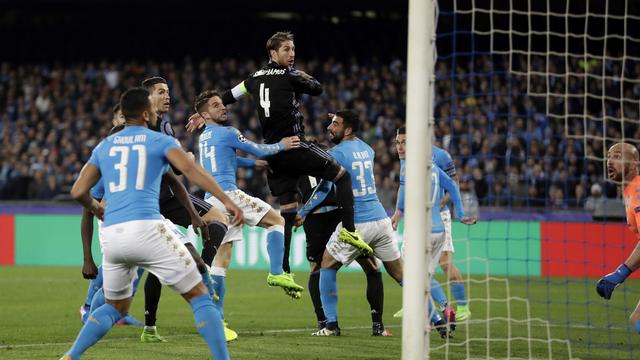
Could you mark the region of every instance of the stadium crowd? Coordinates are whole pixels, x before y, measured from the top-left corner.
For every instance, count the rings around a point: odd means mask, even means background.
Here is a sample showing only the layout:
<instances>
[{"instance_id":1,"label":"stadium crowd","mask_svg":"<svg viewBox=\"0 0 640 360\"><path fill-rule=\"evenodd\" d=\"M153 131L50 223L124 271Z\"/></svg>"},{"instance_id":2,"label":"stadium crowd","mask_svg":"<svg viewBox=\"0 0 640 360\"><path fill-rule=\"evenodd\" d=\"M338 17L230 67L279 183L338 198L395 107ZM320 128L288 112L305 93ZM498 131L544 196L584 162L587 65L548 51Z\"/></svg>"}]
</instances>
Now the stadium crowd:
<instances>
[{"instance_id":1,"label":"stadium crowd","mask_svg":"<svg viewBox=\"0 0 640 360\"><path fill-rule=\"evenodd\" d=\"M66 199L70 187L93 148L108 132L112 115L111 110L123 90L136 85L145 77L162 76L168 80L171 93L171 111L168 115L184 148L197 153L197 137L185 131L186 120L193 112L193 100L200 89L226 89L242 80L259 67L260 63L250 60L192 61L187 57L182 63L136 62L20 65L0 64L0 199ZM476 55L468 61L453 65L445 61L438 62L436 69L436 143L452 153L463 182L473 188L482 206L533 206L561 209L584 208L590 195L615 196L615 187L602 183L602 160L586 161L585 154L602 157L604 144L600 141L584 141L565 137L565 121L545 115L546 99L527 96L527 81L507 72L505 58ZM399 175L399 164L394 145L395 129L405 121L406 65L398 59L390 62L327 59L296 63L299 67L316 77L324 86L323 95L316 97L302 97L301 107L305 117L306 133L326 142L327 112L347 108L357 109L362 119L361 137L376 150L376 180L379 197L389 212L394 207ZM230 107L232 125L242 129L247 137L260 142L260 126L251 102L243 101ZM252 170L240 169L238 186L272 203L263 176L255 176ZM586 130L592 136L601 136L602 122L592 121ZM569 112L581 113L581 102L569 102ZM569 92L578 91L584 85L579 79L570 84ZM532 89L548 86L532 77ZM572 131L583 132L581 119ZM636 127L624 131L640 137ZM565 106L557 100L550 106ZM600 194L590 194L594 188Z\"/></svg>"}]
</instances>

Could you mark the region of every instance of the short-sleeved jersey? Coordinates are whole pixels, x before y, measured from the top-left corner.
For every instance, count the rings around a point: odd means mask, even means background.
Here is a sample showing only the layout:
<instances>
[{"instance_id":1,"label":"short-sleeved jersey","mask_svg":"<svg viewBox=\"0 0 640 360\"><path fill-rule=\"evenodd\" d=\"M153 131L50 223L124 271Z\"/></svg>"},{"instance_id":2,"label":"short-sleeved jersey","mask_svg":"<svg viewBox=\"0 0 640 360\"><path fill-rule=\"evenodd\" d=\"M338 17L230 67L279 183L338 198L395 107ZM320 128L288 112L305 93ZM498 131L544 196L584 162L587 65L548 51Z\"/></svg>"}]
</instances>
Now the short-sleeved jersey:
<instances>
[{"instance_id":1,"label":"short-sleeved jersey","mask_svg":"<svg viewBox=\"0 0 640 360\"><path fill-rule=\"evenodd\" d=\"M104 184L102 176L95 185L91 188L90 193L90 194L93 198L97 200L101 200L104 196L105 191L104 188Z\"/></svg>"},{"instance_id":2,"label":"short-sleeved jersey","mask_svg":"<svg viewBox=\"0 0 640 360\"><path fill-rule=\"evenodd\" d=\"M224 191L234 190L237 189L236 180L236 173L238 165L236 150L241 150L258 157L262 157L269 156L284 150L284 145L280 143L272 144L258 144L247 139L242 135L240 131L232 127L225 127L209 123L199 137L199 160L202 167L215 178ZM211 197L211 193L206 193L205 198Z\"/></svg>"},{"instance_id":3,"label":"short-sleeved jersey","mask_svg":"<svg viewBox=\"0 0 640 360\"><path fill-rule=\"evenodd\" d=\"M161 133L153 131L141 126L129 126L120 132L106 138L94 149L88 163L95 165L99 168L104 182L104 198L107 203L104 219L104 226L135 220L160 219L159 204L158 199L162 175L167 172L169 162L165 154L170 150L181 147L177 140Z\"/></svg>"},{"instance_id":4,"label":"short-sleeved jersey","mask_svg":"<svg viewBox=\"0 0 640 360\"><path fill-rule=\"evenodd\" d=\"M640 239L640 230L638 227L640 224L640 176L636 176L624 189L624 200L626 215L627 224L630 230Z\"/></svg>"},{"instance_id":5,"label":"short-sleeved jersey","mask_svg":"<svg viewBox=\"0 0 640 360\"><path fill-rule=\"evenodd\" d=\"M361 223L379 220L387 217L386 211L379 200L376 191L374 171L375 157L375 153L371 147L362 140L356 138L352 140L343 140L340 144L329 150L330 154L350 173L354 198L354 219L356 223Z\"/></svg>"},{"instance_id":6,"label":"short-sleeved jersey","mask_svg":"<svg viewBox=\"0 0 640 360\"><path fill-rule=\"evenodd\" d=\"M224 93L222 99L225 105L231 104L246 94L251 94L255 102L262 130L262 135L265 143L275 143L284 137L296 135L303 139L304 137L303 116L299 109L299 98L301 94L318 95L322 93L322 88L319 82L312 78L306 78L298 71L288 67L282 66L270 61L266 66L252 74L239 85Z\"/></svg>"},{"instance_id":7,"label":"short-sleeved jersey","mask_svg":"<svg viewBox=\"0 0 640 360\"><path fill-rule=\"evenodd\" d=\"M445 172L449 177L454 178L456 175L456 171L454 163L452 158L449 153L445 150L436 146L432 146L432 153L433 163Z\"/></svg>"}]
</instances>

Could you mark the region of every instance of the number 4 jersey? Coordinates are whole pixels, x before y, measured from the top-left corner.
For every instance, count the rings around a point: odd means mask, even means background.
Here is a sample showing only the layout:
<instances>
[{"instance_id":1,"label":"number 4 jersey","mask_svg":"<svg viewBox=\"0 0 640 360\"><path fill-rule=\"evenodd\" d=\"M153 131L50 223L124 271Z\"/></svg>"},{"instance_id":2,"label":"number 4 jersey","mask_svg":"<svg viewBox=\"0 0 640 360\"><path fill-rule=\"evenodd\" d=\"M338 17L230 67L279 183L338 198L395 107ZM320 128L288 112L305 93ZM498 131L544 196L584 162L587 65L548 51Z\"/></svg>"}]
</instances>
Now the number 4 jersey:
<instances>
[{"instance_id":1,"label":"number 4 jersey","mask_svg":"<svg viewBox=\"0 0 640 360\"><path fill-rule=\"evenodd\" d=\"M297 135L304 140L303 116L299 109L299 98L300 94L319 95L323 92L319 82L309 76L305 76L299 71L270 62L266 66L251 75L241 83L223 94L222 100L226 106L248 94L251 94L256 105L262 129L262 136L265 143L275 143L285 137Z\"/></svg>"},{"instance_id":2,"label":"number 4 jersey","mask_svg":"<svg viewBox=\"0 0 640 360\"><path fill-rule=\"evenodd\" d=\"M162 176L167 172L169 163L166 154L169 150L181 147L177 140L166 135L153 131L141 126L128 126L119 133L109 136L95 147L88 162L98 167L101 173L104 185L104 198L107 203L104 226L108 226L119 223L136 220L160 219L159 202L159 192Z\"/></svg>"}]
</instances>

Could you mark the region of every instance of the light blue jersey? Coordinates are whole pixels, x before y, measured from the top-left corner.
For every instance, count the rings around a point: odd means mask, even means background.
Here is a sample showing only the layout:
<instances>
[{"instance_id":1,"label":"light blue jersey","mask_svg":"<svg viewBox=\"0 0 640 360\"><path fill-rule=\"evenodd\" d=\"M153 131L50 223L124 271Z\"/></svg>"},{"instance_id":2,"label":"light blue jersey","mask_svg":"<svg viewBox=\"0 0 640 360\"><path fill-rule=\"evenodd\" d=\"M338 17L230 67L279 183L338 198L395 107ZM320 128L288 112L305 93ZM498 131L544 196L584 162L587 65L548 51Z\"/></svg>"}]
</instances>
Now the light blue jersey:
<instances>
[{"instance_id":1,"label":"light blue jersey","mask_svg":"<svg viewBox=\"0 0 640 360\"><path fill-rule=\"evenodd\" d=\"M456 175L456 171L454 162L449 153L445 150L436 146L432 146L432 155L433 163L445 172L449 177L454 178Z\"/></svg>"},{"instance_id":2,"label":"light blue jersey","mask_svg":"<svg viewBox=\"0 0 640 360\"><path fill-rule=\"evenodd\" d=\"M104 196L105 191L104 188L104 184L102 176L98 181L90 190L90 194L93 198L97 200L101 200Z\"/></svg>"},{"instance_id":3,"label":"light blue jersey","mask_svg":"<svg viewBox=\"0 0 640 360\"><path fill-rule=\"evenodd\" d=\"M364 223L383 219L388 217L384 208L377 197L374 172L375 157L375 153L371 147L357 137L352 140L344 140L328 152L335 158L338 163L348 171L351 177L354 200L354 219L355 223ZM311 209L324 200L327 194L331 189L332 183L323 180L309 200L299 212L300 216L306 216Z\"/></svg>"},{"instance_id":4,"label":"light blue jersey","mask_svg":"<svg viewBox=\"0 0 640 360\"><path fill-rule=\"evenodd\" d=\"M236 154L236 150L241 150L258 157L263 157L275 154L285 149L283 143L271 144L257 144L247 139L236 129L232 127L225 127L213 124L208 124L202 133L199 138L199 159L200 163L205 170L214 177L224 191L237 190L236 179L237 166L245 167L254 165L255 161L243 158L238 158ZM213 195L206 192L205 200Z\"/></svg>"},{"instance_id":5,"label":"light blue jersey","mask_svg":"<svg viewBox=\"0 0 640 360\"><path fill-rule=\"evenodd\" d=\"M457 183L442 170L435 165L432 169L431 179L432 201L434 207L432 210L432 233L437 233L444 232L445 230L440 212L436 210L436 208L444 196L445 189L450 194L458 220L461 219L465 216L462 204L461 195Z\"/></svg>"},{"instance_id":6,"label":"light blue jersey","mask_svg":"<svg viewBox=\"0 0 640 360\"><path fill-rule=\"evenodd\" d=\"M159 202L159 192L162 175L167 172L169 163L166 154L169 150L181 147L177 140L161 133L153 131L141 126L128 126L124 130L106 138L93 150L92 155L88 162L98 167L101 173L104 184L104 198L107 204L104 220L105 226L136 220L160 219Z\"/></svg>"},{"instance_id":7,"label":"light blue jersey","mask_svg":"<svg viewBox=\"0 0 640 360\"><path fill-rule=\"evenodd\" d=\"M432 160L435 165L444 171L447 175L453 179L456 175L455 165L449 153L445 150L436 146L432 146ZM396 208L404 212L405 188L405 174L406 170L405 165L406 160L401 158L400 163L399 189L398 192ZM446 206L439 210L443 211L446 210Z\"/></svg>"}]
</instances>

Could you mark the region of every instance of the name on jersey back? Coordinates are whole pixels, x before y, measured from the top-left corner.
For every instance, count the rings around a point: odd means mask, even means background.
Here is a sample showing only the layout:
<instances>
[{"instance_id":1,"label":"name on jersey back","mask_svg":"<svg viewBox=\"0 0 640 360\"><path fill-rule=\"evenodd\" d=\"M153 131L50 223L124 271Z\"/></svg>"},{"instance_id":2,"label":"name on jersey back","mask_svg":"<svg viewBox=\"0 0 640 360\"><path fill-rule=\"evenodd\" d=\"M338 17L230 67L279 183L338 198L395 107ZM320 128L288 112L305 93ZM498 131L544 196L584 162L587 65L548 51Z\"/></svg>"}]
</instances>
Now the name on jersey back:
<instances>
[{"instance_id":1,"label":"name on jersey back","mask_svg":"<svg viewBox=\"0 0 640 360\"><path fill-rule=\"evenodd\" d=\"M114 137L113 143L116 144L128 144L144 142L146 141L146 135L136 135L134 136L118 136Z\"/></svg>"},{"instance_id":2,"label":"name on jersey back","mask_svg":"<svg viewBox=\"0 0 640 360\"><path fill-rule=\"evenodd\" d=\"M358 152L352 152L354 159L369 159L370 157L368 152L366 151L360 151Z\"/></svg>"},{"instance_id":3,"label":"name on jersey back","mask_svg":"<svg viewBox=\"0 0 640 360\"><path fill-rule=\"evenodd\" d=\"M258 71L254 74L254 77L262 76L267 75L284 75L286 71L285 69L266 69L268 70L263 69Z\"/></svg>"}]
</instances>

